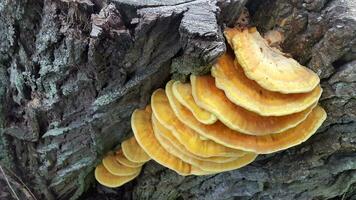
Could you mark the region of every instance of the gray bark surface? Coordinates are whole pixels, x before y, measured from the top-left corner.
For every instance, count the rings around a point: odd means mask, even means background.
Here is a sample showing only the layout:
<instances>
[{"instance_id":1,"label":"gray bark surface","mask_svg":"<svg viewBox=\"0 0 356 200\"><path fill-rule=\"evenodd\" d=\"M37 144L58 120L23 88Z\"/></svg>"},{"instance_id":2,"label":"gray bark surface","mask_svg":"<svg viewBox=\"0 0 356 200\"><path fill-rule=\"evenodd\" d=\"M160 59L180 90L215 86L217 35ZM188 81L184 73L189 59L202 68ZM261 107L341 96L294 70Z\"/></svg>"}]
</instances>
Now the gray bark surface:
<instances>
[{"instance_id":1,"label":"gray bark surface","mask_svg":"<svg viewBox=\"0 0 356 200\"><path fill-rule=\"evenodd\" d=\"M184 0L164 1L152 0L140 1L118 0L105 1L93 0L2 0L0 6L0 117L0 199L15 199L13 191L22 199L156 199L342 199L356 199L356 8L354 0L266 0L249 1L245 0ZM143 107L148 103L152 91L162 86L172 77L183 80L190 74L200 74L208 72L211 65L227 48L222 33L224 26L233 26L245 5L250 10L252 22L261 32L276 30L284 34L283 50L318 73L322 79L323 95L320 102L328 114L327 120L316 134L304 144L278 153L258 157L256 161L244 168L212 176L194 177L182 177L152 161L146 164L142 173L137 179L119 189L108 189L96 184L93 178L93 170L104 154L131 135L130 116L134 109Z\"/></svg>"}]
</instances>

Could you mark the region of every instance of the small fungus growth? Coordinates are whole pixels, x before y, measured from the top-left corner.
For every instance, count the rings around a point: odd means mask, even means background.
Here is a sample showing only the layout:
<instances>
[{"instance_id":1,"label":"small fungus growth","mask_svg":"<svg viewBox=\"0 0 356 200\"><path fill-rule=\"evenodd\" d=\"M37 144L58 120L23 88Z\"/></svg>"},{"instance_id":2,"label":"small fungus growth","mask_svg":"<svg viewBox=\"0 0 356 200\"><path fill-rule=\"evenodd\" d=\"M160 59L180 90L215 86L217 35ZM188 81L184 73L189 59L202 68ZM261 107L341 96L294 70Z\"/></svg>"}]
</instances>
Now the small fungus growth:
<instances>
[{"instance_id":1,"label":"small fungus growth","mask_svg":"<svg viewBox=\"0 0 356 200\"><path fill-rule=\"evenodd\" d=\"M131 125L134 136L124 141L119 149L114 152L109 152L95 170L95 176L98 182L107 187L118 187L130 181L139 175L143 165L151 159L183 176L192 175L209 175L240 168L254 161L258 154L268 154L289 148L302 143L312 136L326 119L326 112L317 104L323 90L319 84L319 77L312 71L268 44L257 31L256 28L235 28L225 30L225 35L235 54L227 52L218 58L211 70L211 74L199 76L191 75L189 84L172 80L167 83L164 89L158 89L151 95L151 104L144 109L136 109L131 116Z\"/></svg>"},{"instance_id":2,"label":"small fungus growth","mask_svg":"<svg viewBox=\"0 0 356 200\"><path fill-rule=\"evenodd\" d=\"M101 164L96 167L95 172L95 177L98 182L103 185L107 187L118 187L132 180L139 175L143 164L151 159L147 155L137 143L135 137L131 137L131 138L122 142L130 145L131 143L130 152L131 158L140 158L136 160L140 162L130 161L123 153L123 149L120 149L115 152L109 152L103 159ZM137 148L134 150L132 149Z\"/></svg>"}]
</instances>

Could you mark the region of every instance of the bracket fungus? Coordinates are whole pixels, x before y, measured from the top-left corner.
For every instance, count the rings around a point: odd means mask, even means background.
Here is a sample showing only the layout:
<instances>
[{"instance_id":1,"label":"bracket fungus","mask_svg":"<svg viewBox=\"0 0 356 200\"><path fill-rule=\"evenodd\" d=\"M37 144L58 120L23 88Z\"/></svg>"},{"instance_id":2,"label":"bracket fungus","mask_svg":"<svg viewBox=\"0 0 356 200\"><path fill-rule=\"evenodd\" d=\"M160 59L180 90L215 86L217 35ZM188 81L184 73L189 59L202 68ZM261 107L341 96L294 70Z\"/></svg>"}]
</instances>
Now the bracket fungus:
<instances>
[{"instance_id":1,"label":"bracket fungus","mask_svg":"<svg viewBox=\"0 0 356 200\"><path fill-rule=\"evenodd\" d=\"M115 156L113 153L109 153L102 161L102 163L107 170L112 174L118 176L129 176L135 174L142 169L140 168L142 167L128 167L122 164L117 161Z\"/></svg>"},{"instance_id":2,"label":"bracket fungus","mask_svg":"<svg viewBox=\"0 0 356 200\"><path fill-rule=\"evenodd\" d=\"M110 152L103 158L102 163L97 166L95 170L95 177L98 182L103 185L109 187L118 187L130 181L139 175L143 164L147 161L143 162L133 162L129 160L123 153L122 148L121 148L115 152ZM130 144L137 144L136 140L133 136L129 139L124 141L123 143ZM138 152L143 151L141 147L137 145L136 148L139 148L135 151ZM143 156L138 156L141 157Z\"/></svg>"},{"instance_id":3,"label":"bracket fungus","mask_svg":"<svg viewBox=\"0 0 356 200\"><path fill-rule=\"evenodd\" d=\"M239 106L263 116L280 116L287 115L303 111L318 101L322 92L321 86L316 86L310 93L284 94L267 90L263 88L254 81L247 78L237 60L234 61L234 57L228 53L224 53L218 60L216 64L212 67L211 74L215 79L215 83L217 87L225 92L225 94L230 101Z\"/></svg>"},{"instance_id":4,"label":"bracket fungus","mask_svg":"<svg viewBox=\"0 0 356 200\"><path fill-rule=\"evenodd\" d=\"M221 122L230 128L239 132L252 135L265 135L273 133L278 133L294 127L303 121L311 111L315 104L309 107L305 110L294 114L282 116L261 116L253 112L247 110L233 103L225 96L224 92L216 87L214 78L209 75L201 76L196 76L192 75L191 78L192 89L194 98L198 105L215 114Z\"/></svg>"},{"instance_id":5,"label":"bracket fungus","mask_svg":"<svg viewBox=\"0 0 356 200\"><path fill-rule=\"evenodd\" d=\"M206 171L200 167L197 163L199 162L198 160L185 154L179 149L175 147L175 145L167 139L166 138L162 136L162 131L170 131L165 128L161 126L160 127L158 126L157 125L157 120L154 120L153 121L153 128L155 136L163 148L170 154L180 159L185 162L190 164L205 172L204 174L210 174L214 172L212 172ZM152 116L152 119L154 119L154 116ZM156 122L156 124L155 125L154 121Z\"/></svg>"},{"instance_id":6,"label":"bracket fungus","mask_svg":"<svg viewBox=\"0 0 356 200\"><path fill-rule=\"evenodd\" d=\"M124 141L121 145L123 154L124 154L127 159L133 162L139 163L146 162L150 160L150 158L143 150L138 144L134 136L129 139Z\"/></svg>"},{"instance_id":7,"label":"bracket fungus","mask_svg":"<svg viewBox=\"0 0 356 200\"><path fill-rule=\"evenodd\" d=\"M175 97L178 101L192 112L196 119L205 124L212 124L216 122L217 120L216 116L209 112L203 109L197 105L193 98L192 93L191 87L190 83L182 83L179 81L177 81L173 83L172 90Z\"/></svg>"},{"instance_id":8,"label":"bracket fungus","mask_svg":"<svg viewBox=\"0 0 356 200\"><path fill-rule=\"evenodd\" d=\"M116 176L112 174L101 164L100 164L95 168L95 172L94 172L96 180L101 184L107 187L108 187L112 188L119 187L132 180L137 177L140 173L140 171L138 171L134 174L127 176Z\"/></svg>"},{"instance_id":9,"label":"bracket fungus","mask_svg":"<svg viewBox=\"0 0 356 200\"><path fill-rule=\"evenodd\" d=\"M180 143L171 132L170 130L166 128L158 121L154 115L152 115L152 121L153 129L159 131L159 135L170 142L174 147L174 148L179 150L181 153L198 160L207 161L218 163L224 163L229 162L233 160L237 157L221 157L217 156L209 157L201 157L194 154L188 151L185 147L185 146ZM238 156L242 156L246 153L242 151L241 151L241 155ZM155 133L156 135L156 131L154 131Z\"/></svg>"},{"instance_id":10,"label":"bracket fungus","mask_svg":"<svg viewBox=\"0 0 356 200\"><path fill-rule=\"evenodd\" d=\"M137 141L147 154L157 162L166 167L171 169L175 171L181 175L189 175L191 172L191 165L170 154L163 148L155 137L152 126L151 120L152 112L150 106L147 106L145 110L135 110L132 115L131 120L131 125L135 136Z\"/></svg>"},{"instance_id":11,"label":"bracket fungus","mask_svg":"<svg viewBox=\"0 0 356 200\"><path fill-rule=\"evenodd\" d=\"M205 160L200 160L183 153L180 149L175 148L173 144L168 140L163 137L159 132L163 130L155 130L156 137L161 144L168 152L186 162L204 171L208 174L212 174L235 169L239 168L248 164L252 162L257 156L257 154L251 153L247 153L240 157L236 157L227 162L221 163Z\"/></svg>"},{"instance_id":12,"label":"bracket fungus","mask_svg":"<svg viewBox=\"0 0 356 200\"><path fill-rule=\"evenodd\" d=\"M207 172L216 173L230 170L239 168L252 162L257 156L257 154L249 152L244 153L240 156L234 157L230 160L226 162L222 162L218 163L213 161L209 161L208 159L204 160L197 159L196 157L192 157L186 154L180 149L176 148L172 143L172 142L162 136L165 135L170 131L160 124L159 124L158 120L153 117L152 119L153 125L153 129L157 139L160 143L168 152L186 162L202 170Z\"/></svg>"},{"instance_id":13,"label":"bracket fungus","mask_svg":"<svg viewBox=\"0 0 356 200\"><path fill-rule=\"evenodd\" d=\"M210 75L197 76L191 75L189 84L171 80L166 84L165 89L158 89L151 95L151 105L147 105L145 109L136 109L131 116L131 125L134 135L122 143L121 148L114 153L109 153L95 169L95 176L98 182L108 187L118 187L138 176L144 163L151 159L183 176L192 175L208 175L235 169L242 167L254 161L258 154L268 154L295 146L305 141L314 134L325 120L327 115L323 108L317 104L322 92L317 75L313 72L290 58L285 57L283 53L269 46L254 28L240 29L226 29L225 35L235 52L236 59L233 54L226 53L221 56L213 66Z\"/></svg>"},{"instance_id":14,"label":"bracket fungus","mask_svg":"<svg viewBox=\"0 0 356 200\"><path fill-rule=\"evenodd\" d=\"M258 154L265 154L272 153L292 147L306 141L310 136L314 134L326 118L326 113L320 106L316 106L304 121L297 126L280 133L260 136L257 136L240 133L229 128L219 121L211 125L203 124L196 120L190 111L183 106L176 100L175 113L185 124L206 137L218 143L228 147L243 150L249 152L254 152Z\"/></svg>"},{"instance_id":15,"label":"bracket fungus","mask_svg":"<svg viewBox=\"0 0 356 200\"><path fill-rule=\"evenodd\" d=\"M116 161L123 165L125 165L125 166L134 168L139 167L145 164L145 162L133 162L127 159L123 153L121 149L117 151L115 157Z\"/></svg>"},{"instance_id":16,"label":"bracket fungus","mask_svg":"<svg viewBox=\"0 0 356 200\"><path fill-rule=\"evenodd\" d=\"M151 100L152 109L155 116L161 124L170 130L173 134L190 152L194 154L202 157L221 156L229 157L239 155L241 154L241 151L233 149L227 147L210 140L201 139L200 135L196 132L190 128L186 126L177 118L172 109L166 94L163 89L157 89L153 94ZM169 82L167 85L169 86L172 82Z\"/></svg>"},{"instance_id":17,"label":"bracket fungus","mask_svg":"<svg viewBox=\"0 0 356 200\"><path fill-rule=\"evenodd\" d=\"M225 30L225 36L232 47L235 53L237 59L249 79L256 81L259 85L267 90L288 94L291 93L303 93L312 91L320 82L318 75L311 70L301 65L295 60L285 56L286 55L276 48L270 47L267 42L259 33L256 28L252 27L253 28L233 28Z\"/></svg>"}]
</instances>

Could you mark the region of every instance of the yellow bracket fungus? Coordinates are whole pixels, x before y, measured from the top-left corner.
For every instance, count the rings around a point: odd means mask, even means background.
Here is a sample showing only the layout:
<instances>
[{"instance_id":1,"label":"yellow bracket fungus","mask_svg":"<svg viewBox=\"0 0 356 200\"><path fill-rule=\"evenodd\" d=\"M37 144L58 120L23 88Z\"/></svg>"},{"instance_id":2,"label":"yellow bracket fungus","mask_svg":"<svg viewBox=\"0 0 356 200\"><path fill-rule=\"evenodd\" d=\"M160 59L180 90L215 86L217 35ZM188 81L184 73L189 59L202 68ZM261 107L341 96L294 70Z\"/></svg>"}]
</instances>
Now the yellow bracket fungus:
<instances>
[{"instance_id":1,"label":"yellow bracket fungus","mask_svg":"<svg viewBox=\"0 0 356 200\"><path fill-rule=\"evenodd\" d=\"M121 146L123 153L127 159L131 161L132 162L141 163L146 162L150 160L150 157L145 153L137 142L134 136L122 142Z\"/></svg>"},{"instance_id":2,"label":"yellow bracket fungus","mask_svg":"<svg viewBox=\"0 0 356 200\"><path fill-rule=\"evenodd\" d=\"M310 93L284 94L270 91L263 88L254 81L247 78L244 73L241 67L233 57L231 54L226 53L221 56L213 67L211 71L212 76L214 77L217 88L222 89L229 100L239 106L263 116L280 116L287 115L303 111L318 101L322 92L321 86L317 86Z\"/></svg>"},{"instance_id":3,"label":"yellow bracket fungus","mask_svg":"<svg viewBox=\"0 0 356 200\"><path fill-rule=\"evenodd\" d=\"M97 166L95 170L95 177L98 182L104 186L112 188L119 187L132 180L137 177L140 173L140 171L138 171L134 174L127 176L116 176L112 174L101 164Z\"/></svg>"},{"instance_id":4,"label":"yellow bracket fungus","mask_svg":"<svg viewBox=\"0 0 356 200\"><path fill-rule=\"evenodd\" d=\"M176 148L169 140L166 139L161 135L166 134L162 132L168 132L170 131L162 126L156 124L160 123L156 119L153 124L154 130L156 137L161 144L167 151L186 162L192 164L190 165L195 166L200 169L207 172L208 175L209 171L211 173L217 173L230 170L239 168L252 162L257 156L257 154L251 153L246 153L240 157L236 157L232 160L228 162L220 163L218 163L206 160L200 160L193 157L191 157L185 154L181 150Z\"/></svg>"},{"instance_id":5,"label":"yellow bracket fungus","mask_svg":"<svg viewBox=\"0 0 356 200\"><path fill-rule=\"evenodd\" d=\"M196 76L192 75L191 78L192 90L194 98L197 104L207 110L215 114L221 122L222 122L231 129L247 134L254 135L265 135L273 133L278 133L294 127L303 121L311 111L316 104L310 106L305 110L294 114L283 116L261 116L234 104L225 96L224 92L216 87L214 78L208 75L204 76Z\"/></svg>"},{"instance_id":6,"label":"yellow bracket fungus","mask_svg":"<svg viewBox=\"0 0 356 200\"><path fill-rule=\"evenodd\" d=\"M133 167L128 167L119 163L116 159L114 154L110 153L101 161L106 169L112 174L118 176L129 176L135 174L142 169L140 168L142 167L131 168Z\"/></svg>"},{"instance_id":7,"label":"yellow bracket fungus","mask_svg":"<svg viewBox=\"0 0 356 200\"><path fill-rule=\"evenodd\" d=\"M287 57L281 52L278 49L270 47L267 43L255 28L246 28L242 29L234 28L225 30L225 36L232 47L238 61L241 65L247 77L252 80L256 81L259 85L267 90L288 94L291 93L304 93L312 91L319 83L320 79L313 71L301 65L293 59Z\"/></svg>"},{"instance_id":8,"label":"yellow bracket fungus","mask_svg":"<svg viewBox=\"0 0 356 200\"><path fill-rule=\"evenodd\" d=\"M176 101L177 104L175 112L180 119L184 119L184 123L206 137L228 147L253 152L260 154L265 154L272 153L289 148L290 147L295 146L305 141L316 132L326 118L326 113L320 106L316 106L304 121L297 126L280 133L260 136L247 135L233 130L229 128L219 121L211 125L205 125L196 120L190 111Z\"/></svg>"},{"instance_id":9,"label":"yellow bracket fungus","mask_svg":"<svg viewBox=\"0 0 356 200\"><path fill-rule=\"evenodd\" d=\"M124 155L121 149L116 152L115 157L116 161L123 165L125 165L125 166L134 168L139 167L145 164L145 162L137 163L139 162L133 162L127 159Z\"/></svg>"},{"instance_id":10,"label":"yellow bracket fungus","mask_svg":"<svg viewBox=\"0 0 356 200\"><path fill-rule=\"evenodd\" d=\"M254 161L258 154L266 154L275 152L295 146L305 141L312 136L326 119L326 113L322 107L316 105L323 91L319 84L320 80L316 74L267 44L255 28L241 29L226 29L225 36L235 52L236 60L232 54L226 53L221 56L212 68L211 75L201 76L191 75L191 83L183 83L171 80L166 85L165 90L159 89L154 92L151 97L151 104L144 109L136 109L131 116L131 125L134 135L122 143L121 148L114 153L110 152L95 169L95 176L99 183L108 187L118 187L133 179L139 175L143 164L151 159L183 176L192 175L208 175L240 168Z\"/></svg>"},{"instance_id":11,"label":"yellow bracket fungus","mask_svg":"<svg viewBox=\"0 0 356 200\"><path fill-rule=\"evenodd\" d=\"M205 124L212 124L216 122L217 120L216 116L209 112L199 107L195 102L192 95L191 87L190 83L182 83L179 81L177 81L173 83L172 90L175 97L179 102L191 111L198 121Z\"/></svg>"},{"instance_id":12,"label":"yellow bracket fungus","mask_svg":"<svg viewBox=\"0 0 356 200\"><path fill-rule=\"evenodd\" d=\"M152 123L154 130L160 130L160 136L167 140L173 145L175 149L179 149L179 151L188 156L195 159L204 161L208 161L218 163L224 163L229 162L236 159L236 157L217 157L219 156L211 157L201 157L194 154L188 151L175 137L171 132L170 130L166 128L152 115ZM242 151L241 150L241 155L238 156L242 156L246 153Z\"/></svg>"},{"instance_id":13,"label":"yellow bracket fungus","mask_svg":"<svg viewBox=\"0 0 356 200\"><path fill-rule=\"evenodd\" d=\"M206 171L197 164L200 162L207 162L208 164L208 161L200 161L183 153L180 149L176 148L174 144L167 139L164 137L163 137L161 132L163 131L167 131L169 132L170 131L162 126L158 126L157 123L159 123L156 118L154 121L154 116L152 116L153 122L153 127L154 133L157 139L164 149L172 155L190 164L206 174L212 174L213 172Z\"/></svg>"},{"instance_id":14,"label":"yellow bracket fungus","mask_svg":"<svg viewBox=\"0 0 356 200\"><path fill-rule=\"evenodd\" d=\"M187 150L196 155L203 157L222 156L229 157L241 154L241 152L224 146L210 140L202 140L196 132L183 124L175 115L171 107L168 99L163 89L157 89L153 94L151 98L151 103L153 112L155 116L161 124L170 130L173 134L187 149ZM167 83L171 84L172 82Z\"/></svg>"},{"instance_id":15,"label":"yellow bracket fungus","mask_svg":"<svg viewBox=\"0 0 356 200\"><path fill-rule=\"evenodd\" d=\"M187 163L176 157L167 152L160 144L156 138L153 131L152 127L151 118L152 113L150 107L151 106L147 106L145 110L135 110L132 115L131 120L131 125L136 139L138 143L147 154L154 160L160 164L175 171L179 174L184 176L191 174L191 166Z\"/></svg>"},{"instance_id":16,"label":"yellow bracket fungus","mask_svg":"<svg viewBox=\"0 0 356 200\"><path fill-rule=\"evenodd\" d=\"M156 122L153 123L154 130L156 137L161 144L167 151L186 162L204 171L208 174L211 173L211 174L216 173L227 171L239 168L248 164L252 162L257 156L257 154L251 153L247 153L240 157L236 157L235 159L228 162L223 163L219 163L208 161L204 161L188 156L178 149L174 147L174 146L170 141L166 139L162 136L162 132L168 132L170 131L162 126L156 126L155 123L160 123L156 121Z\"/></svg>"},{"instance_id":17,"label":"yellow bracket fungus","mask_svg":"<svg viewBox=\"0 0 356 200\"><path fill-rule=\"evenodd\" d=\"M161 140L166 141L167 141L173 146L169 148L173 148L178 150L183 154L188 157L196 160L209 162L218 163L227 163L237 159L237 157L241 157L245 155L247 152L241 151L241 154L233 157L200 157L193 154L186 150L184 146L181 144L179 142L173 135L170 130L165 127L158 121L154 115L152 115L152 124L154 132L157 138L158 138L157 134L158 135L164 139ZM163 143L162 146L166 146ZM160 141L160 139L157 140Z\"/></svg>"}]
</instances>

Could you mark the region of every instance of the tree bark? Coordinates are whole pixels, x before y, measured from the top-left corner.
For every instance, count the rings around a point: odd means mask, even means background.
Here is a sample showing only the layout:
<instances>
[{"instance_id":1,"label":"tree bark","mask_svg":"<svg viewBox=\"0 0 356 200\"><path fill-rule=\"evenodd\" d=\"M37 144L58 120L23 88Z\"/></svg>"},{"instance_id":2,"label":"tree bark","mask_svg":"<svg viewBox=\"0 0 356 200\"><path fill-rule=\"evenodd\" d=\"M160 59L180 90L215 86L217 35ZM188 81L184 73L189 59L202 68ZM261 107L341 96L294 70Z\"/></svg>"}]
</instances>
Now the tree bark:
<instances>
[{"instance_id":1,"label":"tree bark","mask_svg":"<svg viewBox=\"0 0 356 200\"><path fill-rule=\"evenodd\" d=\"M331 199L356 199L356 4L351 0L266 0L187 0L161 1L153 0L141 1L119 0L102 1L94 0L6 0L0 2L0 98L2 102L0 109L0 199L18 198L23 199L118 199ZM234 25L245 5L251 14L251 23L264 33L273 30L283 34L282 49L319 74L324 92L320 101L328 114L327 120L315 135L302 145L277 153L258 157L256 161L244 168L211 176L194 177L182 177L152 161L145 165L143 172L137 179L118 189L108 189L96 184L93 178L93 170L104 154L131 135L130 116L134 109L144 107L149 101L152 91L162 86L172 77L183 80L190 74L201 74L209 72L211 64L227 49L222 32L224 27Z\"/></svg>"}]
</instances>

